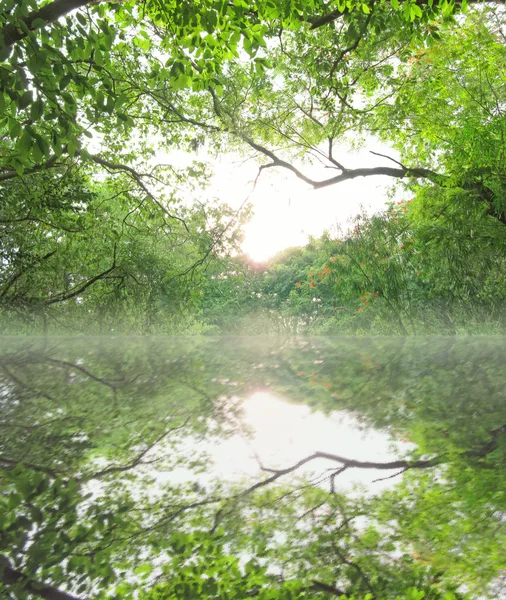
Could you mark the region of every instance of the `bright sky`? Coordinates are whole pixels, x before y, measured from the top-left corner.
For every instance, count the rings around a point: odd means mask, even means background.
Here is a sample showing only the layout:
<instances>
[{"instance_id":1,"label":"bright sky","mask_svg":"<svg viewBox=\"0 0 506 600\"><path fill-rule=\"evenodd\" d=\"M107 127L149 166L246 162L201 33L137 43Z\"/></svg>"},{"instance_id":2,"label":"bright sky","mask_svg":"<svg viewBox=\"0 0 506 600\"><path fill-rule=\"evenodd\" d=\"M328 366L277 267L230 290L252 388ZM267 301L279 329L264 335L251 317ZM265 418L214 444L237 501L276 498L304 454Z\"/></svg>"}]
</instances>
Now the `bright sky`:
<instances>
[{"instance_id":1,"label":"bright sky","mask_svg":"<svg viewBox=\"0 0 506 600\"><path fill-rule=\"evenodd\" d=\"M169 152L160 152L152 162L170 164L177 168L186 168L195 160L210 163L215 175L201 195L208 198L215 197L235 208L239 208L247 197L253 206L254 215L244 228L245 236L242 246L245 253L255 262L263 262L288 247L305 245L310 236L318 237L326 230L347 229L349 220L364 210L370 215L384 208L388 200L387 193L396 180L382 176L356 179L318 190L314 190L290 172L281 168L264 170L253 192L253 183L258 173L259 161L227 153L213 158L203 149L196 156L181 151ZM359 152L334 147L334 156L348 168L369 167L384 165L393 166L390 160L370 154L369 150L399 159L398 153L371 138L367 149ZM320 166L294 164L305 174L315 180L324 180L338 173L334 170L326 169ZM99 152L101 144L100 135L88 145L89 152Z\"/></svg>"},{"instance_id":2,"label":"bright sky","mask_svg":"<svg viewBox=\"0 0 506 600\"><path fill-rule=\"evenodd\" d=\"M387 201L387 191L395 181L386 177L359 178L316 191L284 169L264 170L250 199L254 208L254 215L245 228L245 237L242 248L254 261L262 262L288 247L305 245L309 236L319 237L326 229L346 228L349 220L361 212L361 206L370 214L382 209ZM252 190L252 184L258 172L258 165L254 160L234 159L226 155L214 161L215 176L208 192L234 207L239 207ZM391 161L372 155L368 150L357 153L345 152L339 157L348 168L377 166L387 164ZM334 175L336 171L315 167L307 166L300 169L307 175L315 179L325 179ZM397 158L397 153L372 141L370 149Z\"/></svg>"}]
</instances>

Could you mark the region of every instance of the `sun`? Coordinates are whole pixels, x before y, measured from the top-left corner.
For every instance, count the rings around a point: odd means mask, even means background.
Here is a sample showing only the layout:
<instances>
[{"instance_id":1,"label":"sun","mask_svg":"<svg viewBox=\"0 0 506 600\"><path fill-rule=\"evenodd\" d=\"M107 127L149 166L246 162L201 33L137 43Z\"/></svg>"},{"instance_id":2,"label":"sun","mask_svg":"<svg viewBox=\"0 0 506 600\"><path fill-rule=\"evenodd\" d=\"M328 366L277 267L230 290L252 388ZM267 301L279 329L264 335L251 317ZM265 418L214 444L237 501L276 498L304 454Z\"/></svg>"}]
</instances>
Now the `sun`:
<instances>
[{"instance_id":1,"label":"sun","mask_svg":"<svg viewBox=\"0 0 506 600\"><path fill-rule=\"evenodd\" d=\"M245 236L241 245L243 250L252 261L259 263L265 262L280 252L289 247L304 245L307 241L307 237L303 232L292 227L283 227L277 219L272 219L273 215L268 216L258 213L252 219L244 228Z\"/></svg>"}]
</instances>

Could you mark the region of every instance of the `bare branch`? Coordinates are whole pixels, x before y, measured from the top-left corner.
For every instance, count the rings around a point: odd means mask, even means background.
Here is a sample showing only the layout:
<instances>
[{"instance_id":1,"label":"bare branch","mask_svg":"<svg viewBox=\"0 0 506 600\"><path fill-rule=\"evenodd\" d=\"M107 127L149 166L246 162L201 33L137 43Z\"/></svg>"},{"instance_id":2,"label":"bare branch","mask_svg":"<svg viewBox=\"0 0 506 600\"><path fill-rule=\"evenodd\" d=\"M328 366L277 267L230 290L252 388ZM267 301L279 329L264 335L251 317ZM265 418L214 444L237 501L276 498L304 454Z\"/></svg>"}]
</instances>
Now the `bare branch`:
<instances>
[{"instance_id":1,"label":"bare branch","mask_svg":"<svg viewBox=\"0 0 506 600\"><path fill-rule=\"evenodd\" d=\"M400 162L393 158L387 155L370 150L369 152L374 155L385 158L397 164L403 168L403 169L407 169L407 167Z\"/></svg>"},{"instance_id":2,"label":"bare branch","mask_svg":"<svg viewBox=\"0 0 506 600\"><path fill-rule=\"evenodd\" d=\"M377 482L382 481L388 480L396 477L404 473L409 469L405 468L393 474L386 477L380 478L373 480L373 483Z\"/></svg>"}]
</instances>

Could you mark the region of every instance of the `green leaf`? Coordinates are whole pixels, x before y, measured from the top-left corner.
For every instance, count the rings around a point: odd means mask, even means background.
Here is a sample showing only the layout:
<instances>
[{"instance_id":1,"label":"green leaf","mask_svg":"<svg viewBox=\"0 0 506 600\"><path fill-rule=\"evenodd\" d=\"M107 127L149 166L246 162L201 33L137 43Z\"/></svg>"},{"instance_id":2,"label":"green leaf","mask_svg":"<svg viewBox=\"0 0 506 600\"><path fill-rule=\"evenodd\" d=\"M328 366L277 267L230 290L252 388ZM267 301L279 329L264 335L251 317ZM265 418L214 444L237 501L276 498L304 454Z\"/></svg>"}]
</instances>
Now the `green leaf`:
<instances>
[{"instance_id":1,"label":"green leaf","mask_svg":"<svg viewBox=\"0 0 506 600\"><path fill-rule=\"evenodd\" d=\"M95 63L99 66L103 66L104 63L103 58L102 52L98 49L96 49L94 53L94 59Z\"/></svg>"},{"instance_id":2,"label":"green leaf","mask_svg":"<svg viewBox=\"0 0 506 600\"><path fill-rule=\"evenodd\" d=\"M59 86L60 90L64 90L70 82L72 79L72 75L70 74L65 74L60 81Z\"/></svg>"},{"instance_id":3,"label":"green leaf","mask_svg":"<svg viewBox=\"0 0 506 600\"><path fill-rule=\"evenodd\" d=\"M42 162L44 158L44 155L40 147L36 142L32 147L31 152L31 157L34 162L38 164Z\"/></svg>"},{"instance_id":4,"label":"green leaf","mask_svg":"<svg viewBox=\"0 0 506 600\"><path fill-rule=\"evenodd\" d=\"M44 157L48 157L50 152L50 148L48 142L41 136L37 134L35 138L36 144L40 150Z\"/></svg>"},{"instance_id":5,"label":"green leaf","mask_svg":"<svg viewBox=\"0 0 506 600\"><path fill-rule=\"evenodd\" d=\"M136 567L133 572L137 575L143 575L145 576L152 572L152 565L148 563L146 563Z\"/></svg>"},{"instance_id":6,"label":"green leaf","mask_svg":"<svg viewBox=\"0 0 506 600\"><path fill-rule=\"evenodd\" d=\"M21 131L21 125L17 120L11 119L10 121L9 134L12 140L16 138L20 135Z\"/></svg>"},{"instance_id":7,"label":"green leaf","mask_svg":"<svg viewBox=\"0 0 506 600\"><path fill-rule=\"evenodd\" d=\"M24 172L24 167L23 163L16 158L15 157L12 161L12 165L13 165L18 176L22 176Z\"/></svg>"},{"instance_id":8,"label":"green leaf","mask_svg":"<svg viewBox=\"0 0 506 600\"><path fill-rule=\"evenodd\" d=\"M86 17L83 13L79 12L77 12L76 15L76 17L78 21L82 26L86 26L88 22Z\"/></svg>"},{"instance_id":9,"label":"green leaf","mask_svg":"<svg viewBox=\"0 0 506 600\"><path fill-rule=\"evenodd\" d=\"M18 109L22 110L28 107L31 103L33 99L32 93L31 91L27 91L22 94L17 103Z\"/></svg>"},{"instance_id":10,"label":"green leaf","mask_svg":"<svg viewBox=\"0 0 506 600\"><path fill-rule=\"evenodd\" d=\"M6 61L9 57L12 51L12 46L6 47L4 46L0 48L0 62L2 62Z\"/></svg>"},{"instance_id":11,"label":"green leaf","mask_svg":"<svg viewBox=\"0 0 506 600\"><path fill-rule=\"evenodd\" d=\"M33 29L39 29L46 26L47 25L47 21L43 19L39 18L37 18L32 21L32 25Z\"/></svg>"},{"instance_id":12,"label":"green leaf","mask_svg":"<svg viewBox=\"0 0 506 600\"><path fill-rule=\"evenodd\" d=\"M75 154L78 148L78 143L75 137L71 136L67 144L67 151L69 155L69 156L73 157Z\"/></svg>"},{"instance_id":13,"label":"green leaf","mask_svg":"<svg viewBox=\"0 0 506 600\"><path fill-rule=\"evenodd\" d=\"M16 147L17 151L22 155L27 155L32 145L32 137L29 132L25 130L21 136L18 140Z\"/></svg>"},{"instance_id":14,"label":"green leaf","mask_svg":"<svg viewBox=\"0 0 506 600\"><path fill-rule=\"evenodd\" d=\"M42 100L40 98L33 102L30 111L30 117L33 122L38 121L41 116L42 116L44 108L44 104Z\"/></svg>"}]
</instances>

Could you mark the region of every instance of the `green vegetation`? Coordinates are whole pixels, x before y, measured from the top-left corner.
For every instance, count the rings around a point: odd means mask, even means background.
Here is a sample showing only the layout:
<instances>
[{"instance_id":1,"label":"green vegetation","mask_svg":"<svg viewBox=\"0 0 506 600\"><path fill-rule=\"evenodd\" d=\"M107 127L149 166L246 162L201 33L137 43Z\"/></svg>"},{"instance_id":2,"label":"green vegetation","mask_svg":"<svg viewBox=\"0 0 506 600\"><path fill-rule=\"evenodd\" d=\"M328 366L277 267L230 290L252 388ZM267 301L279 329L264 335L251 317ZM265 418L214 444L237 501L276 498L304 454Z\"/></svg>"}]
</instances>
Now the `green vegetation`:
<instances>
[{"instance_id":1,"label":"green vegetation","mask_svg":"<svg viewBox=\"0 0 506 600\"><path fill-rule=\"evenodd\" d=\"M493 2L468 6L458 2L275 2L142 2L76 2L61 0L45 3L4 1L0 6L2 21L0 103L2 135L0 232L1 251L0 316L4 332L163 333L344 333L450 334L504 331L505 151L504 14ZM195 154L200 148L209 153L256 153L261 175L267 168L287 171L313 189L333 186L339 203L339 183L361 177L390 177L402 199L379 215L358 217L354 229L326 235L302 249L288 250L263 267L252 267L240 253L241 226L249 216L248 204L235 211L209 196L205 189L212 165ZM345 146L373 149L375 139L398 150L400 160L377 155L377 166L347 168ZM178 153L185 153L186 166L170 166ZM323 165L321 178L311 177L317 163Z\"/></svg>"},{"instance_id":2,"label":"green vegetation","mask_svg":"<svg viewBox=\"0 0 506 600\"><path fill-rule=\"evenodd\" d=\"M504 568L506 490L503 474L505 452L504 343L497 338L480 339L318 338L282 342L278 339L136 338L19 338L3 342L0 355L2 399L0 550L5 598L131 598L158 599L207 598L322 599L329 598L428 600L499 597ZM266 387L296 402L308 403L320 411L346 410L357 417L365 429L375 427L397 442L398 458L389 462L371 455L369 462L330 453L322 455L323 466L316 466L317 455L296 456L286 465L267 464L253 479L222 481L212 471L213 446L196 440L221 438L236 432L242 400L259 387ZM378 468L376 478L394 478L385 490L347 493L340 483L343 472ZM315 466L316 477L295 477L303 463Z\"/></svg>"},{"instance_id":3,"label":"green vegetation","mask_svg":"<svg viewBox=\"0 0 506 600\"><path fill-rule=\"evenodd\" d=\"M0 328L0 361L0 597L9 600L154 600L215 599L478 600L504 597L506 538L504 347L499 337L473 338L469 334L503 334L506 328L506 27L504 3L451 0L0 0ZM318 451L281 466L262 464L253 480L223 480L213 472L210 447L238 430L242 403L261 388L328 415L337 410L390 437L397 456L387 461ZM247 196L268 169L286 173L311 190L333 188L338 203L341 182L382 176L392 181L391 202L379 214L359 214L347 230L328 232L301 248L288 248L265 265L253 265L241 251L243 228L252 211ZM208 192L214 157L239 156L257 161L258 177L240 190L241 208L230 207ZM342 474L375 469L392 484L381 491L339 488ZM355 149L371 150L375 165L349 167ZM300 470L321 461L328 470L311 476ZM393 157L374 151L376 141L398 153Z\"/></svg>"}]
</instances>

